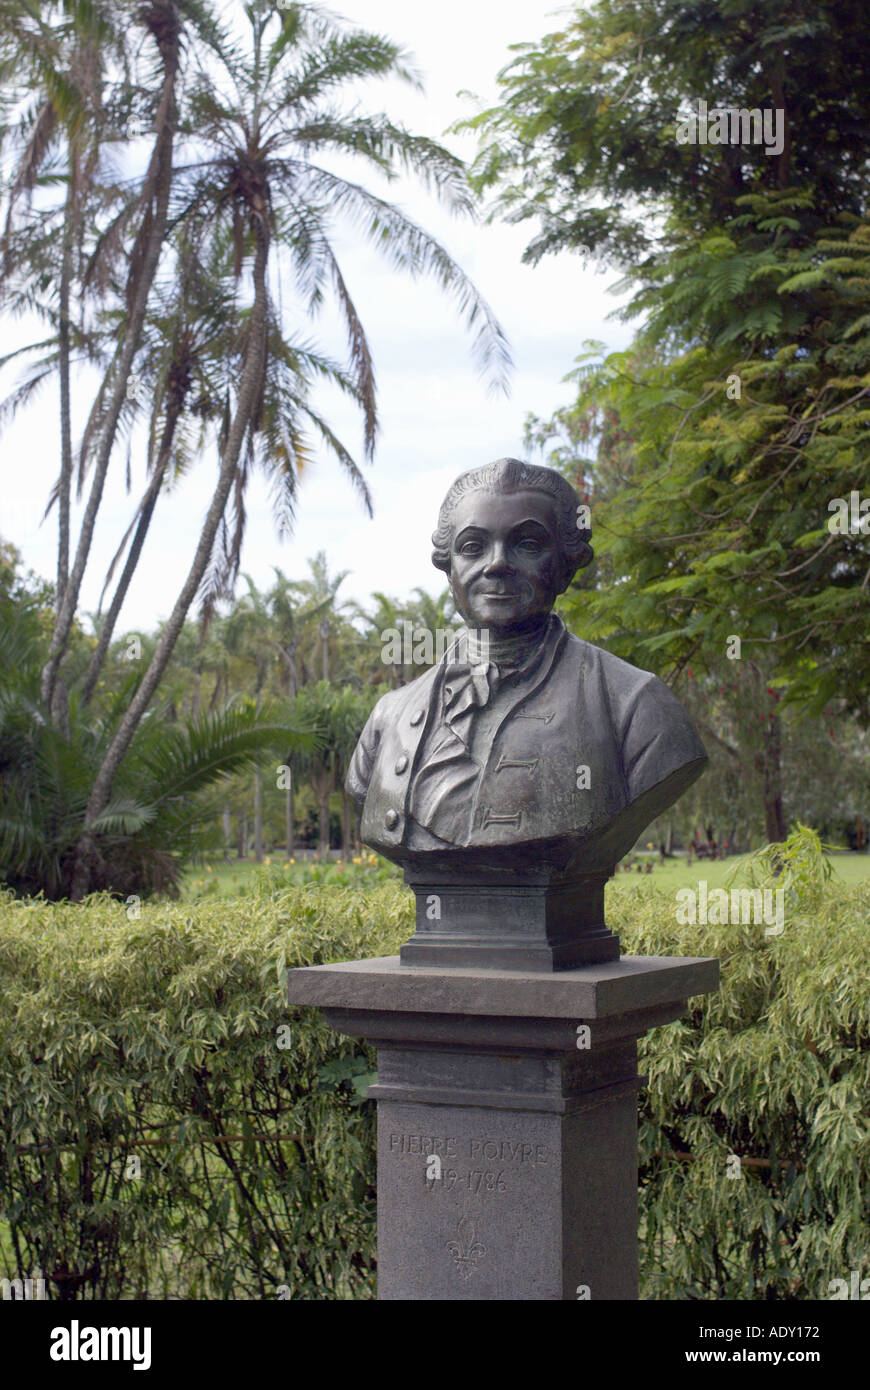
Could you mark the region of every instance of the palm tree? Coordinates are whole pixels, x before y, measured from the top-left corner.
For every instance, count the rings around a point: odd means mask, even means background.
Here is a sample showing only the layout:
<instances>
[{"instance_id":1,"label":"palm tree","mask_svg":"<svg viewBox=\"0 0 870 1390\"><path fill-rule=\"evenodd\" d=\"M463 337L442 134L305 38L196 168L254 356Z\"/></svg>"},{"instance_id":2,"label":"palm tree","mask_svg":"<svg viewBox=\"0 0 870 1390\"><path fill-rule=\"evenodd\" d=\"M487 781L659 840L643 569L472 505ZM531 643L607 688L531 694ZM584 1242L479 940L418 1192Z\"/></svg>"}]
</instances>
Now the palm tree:
<instances>
[{"instance_id":1,"label":"palm tree","mask_svg":"<svg viewBox=\"0 0 870 1390\"><path fill-rule=\"evenodd\" d=\"M409 611L413 613L417 626L434 634L440 629L446 629L456 624L456 608L450 588L446 588L434 598L418 585L413 591L416 599L409 607Z\"/></svg>"},{"instance_id":2,"label":"palm tree","mask_svg":"<svg viewBox=\"0 0 870 1390\"><path fill-rule=\"evenodd\" d=\"M378 682L384 677L380 674L370 675L372 668L377 672L378 665L382 660L384 641L382 634L391 630L399 631L403 610L401 602L380 591L374 591L371 596L375 601L375 606L369 611L356 601L352 606L355 618L363 624L363 632L359 635L366 678ZM394 662L380 667L391 688L397 688L401 683L401 670Z\"/></svg>"},{"instance_id":3,"label":"palm tree","mask_svg":"<svg viewBox=\"0 0 870 1390\"><path fill-rule=\"evenodd\" d=\"M302 635L300 608L297 599L297 586L276 566L272 566L276 581L267 595L275 631L275 643L284 665L284 692L290 698L294 697L299 687L299 673L296 658Z\"/></svg>"},{"instance_id":4,"label":"palm tree","mask_svg":"<svg viewBox=\"0 0 870 1390\"><path fill-rule=\"evenodd\" d=\"M227 774L255 766L266 751L288 746L302 750L312 748L313 738L278 707L257 712L251 704L172 724L165 709L156 709L140 724L111 801L90 824L89 887L139 897L154 891L176 892L184 861L203 844L215 807L205 796ZM76 696L71 697L69 734L44 717L39 700L40 674L45 654L44 609L22 596L13 601L0 594L0 645L5 659L0 676L0 856L5 882L18 892L43 894L54 899L70 895L84 815L93 778L130 693L122 686L98 718L86 719ZM131 672L126 685L137 679Z\"/></svg>"},{"instance_id":5,"label":"palm tree","mask_svg":"<svg viewBox=\"0 0 870 1390\"><path fill-rule=\"evenodd\" d=\"M282 658L284 674L284 691L289 698L295 697L300 685L297 655L304 633L306 615L298 600L298 586L277 567L273 567L276 580L268 595L276 648ZM288 861L293 859L295 851L295 814L293 777L288 776L285 787L285 853ZM289 755L283 758L283 766L289 766Z\"/></svg>"},{"instance_id":6,"label":"palm tree","mask_svg":"<svg viewBox=\"0 0 870 1390\"><path fill-rule=\"evenodd\" d=\"M316 748L302 750L293 756L293 766L310 780L318 806L318 854L321 859L327 858L329 849L329 799L344 775L371 706L359 693L346 687L336 687L325 680L303 687L294 701L293 709L300 726L316 728L320 742ZM350 822L347 802L344 802L343 843L345 855L350 851Z\"/></svg>"},{"instance_id":7,"label":"palm tree","mask_svg":"<svg viewBox=\"0 0 870 1390\"><path fill-rule=\"evenodd\" d=\"M103 590L103 597L122 554L129 544L126 561L100 630L100 638L92 657L83 688L84 703L91 699L131 581L137 568L164 482L184 475L194 449L185 420L185 412L205 423L219 413L220 373L226 362L229 336L238 329L232 292L221 273L220 263L201 266L182 237L177 247L177 273L169 291L161 293L159 307L148 315L143 332L144 341L136 361L138 390L125 401L125 413L135 420L143 397L150 402L147 466L148 484L108 570ZM118 315L111 315L108 332L116 337Z\"/></svg>"},{"instance_id":8,"label":"palm tree","mask_svg":"<svg viewBox=\"0 0 870 1390\"><path fill-rule=\"evenodd\" d=\"M55 607L60 613L69 574L70 508L73 461L71 425L71 368L74 348L86 346L87 336L73 321L72 302L77 260L81 260L84 228L92 213L100 159L99 139L104 130L103 90L106 66L112 58L125 65L127 33L116 5L72 0L57 23L46 22L35 7L17 0L4 0L0 9L0 85L4 110L2 141L12 140L15 153L8 179L2 249L2 277L5 302L12 311L35 310L52 325L54 337L18 351L49 350L47 355L11 399L13 409L24 402L52 371L59 376L61 468L53 499L58 503L58 544ZM36 188L57 180L56 157L64 162L64 204L33 212L31 197ZM20 205L26 200L31 217L21 226ZM38 284L51 286L48 300L33 291ZM55 713L64 719L62 697ZM58 248L57 217L61 227Z\"/></svg>"},{"instance_id":9,"label":"palm tree","mask_svg":"<svg viewBox=\"0 0 870 1390\"><path fill-rule=\"evenodd\" d=\"M330 635L341 627L341 609L351 605L337 602L338 591L350 572L345 570L331 576L325 551L320 551L314 558L307 560L311 577L296 582L294 586L302 601L299 613L299 624L304 634L301 645L301 659L308 680L329 679L329 647ZM321 668L319 678L317 672L318 656Z\"/></svg>"},{"instance_id":10,"label":"palm tree","mask_svg":"<svg viewBox=\"0 0 870 1390\"><path fill-rule=\"evenodd\" d=\"M392 205L313 162L309 153L315 149L352 151L384 173L400 162L428 179L454 209L472 209L462 164L434 143L411 135L383 117L340 117L331 101L335 88L364 76L406 75L398 49L382 39L353 31L343 32L316 7L300 4L281 12L259 1L246 7L251 51L213 37L212 50L219 74L203 68L191 94L189 126L207 152L179 170L175 222L186 227L192 248L204 264L211 259L210 247L232 243L238 279L247 268L253 293L237 354L238 369L219 435L220 470L191 567L155 652L98 771L88 807L88 821L99 816L111 796L113 780L156 689L193 600L205 581L206 607L227 590L237 570L244 527L244 491L253 464L259 460L270 475L286 525L292 520L297 470L305 458L300 419L308 420L338 455L367 503L362 475L327 424L308 403L279 390L282 367L286 378L290 365L272 329L275 319L268 287L283 248L313 310L331 283L347 323L351 363L348 385L363 403L366 454L373 452L377 426L371 353L328 232L335 213L350 215L399 268L432 273L479 327L476 343L483 360L502 370L507 359L504 339L487 306L446 250ZM126 381L145 313L133 332L126 334L119 368ZM231 493L235 500L234 531L227 545L214 549ZM111 426L116 395L95 407L85 441L104 417ZM48 689L60 658L63 622L59 620L45 677ZM86 891L86 836L82 843L76 892ZM163 195L162 164L151 178L154 199ZM92 492L101 490L100 468L109 461L100 450ZM82 536L96 515L89 500ZM78 571L75 565L63 603L66 607ZM175 122L164 120L170 145ZM267 29L278 24L273 40L266 42ZM133 281L136 296L145 281Z\"/></svg>"},{"instance_id":11,"label":"palm tree","mask_svg":"<svg viewBox=\"0 0 870 1390\"><path fill-rule=\"evenodd\" d=\"M260 591L250 576L245 575L248 592L229 615L224 626L224 637L230 654L241 655L253 664L255 673L254 689L249 695L258 713L269 671L274 662L276 645L273 635L272 616L269 609L268 597ZM262 769L258 764L254 769L254 851L256 863L262 862L263 853L262 788Z\"/></svg>"},{"instance_id":12,"label":"palm tree","mask_svg":"<svg viewBox=\"0 0 870 1390\"><path fill-rule=\"evenodd\" d=\"M187 26L205 42L217 42L220 35L200 0L149 0L134 10L133 19L147 31L157 51L160 77L154 120L154 144L143 184L118 214L99 245L98 263L107 275L106 265L119 250L121 230L133 223L136 227L129 253L124 294L125 312L117 345L90 412L80 451L79 472L81 484L92 463L92 478L73 563L61 598L41 685L43 704L51 707L61 661L65 654L86 567L118 426L127 395L128 380L143 328L147 307L167 233L178 110L178 87L183 40Z\"/></svg>"},{"instance_id":13,"label":"palm tree","mask_svg":"<svg viewBox=\"0 0 870 1390\"><path fill-rule=\"evenodd\" d=\"M411 654L417 635L422 631L431 634L433 656L437 659L437 632L447 633L455 624L456 610L448 588L434 599L419 586L413 591L417 600L403 603L377 590L372 595L376 605L369 611L359 604L353 605L357 619L362 621L364 632L357 637L364 650L367 678L378 683L385 679L391 688L396 688L422 673L420 668L407 664L404 659L407 644L404 639L406 631L411 635ZM385 659L384 645L392 639L384 637L390 632L393 642L398 632L403 656L402 663Z\"/></svg>"},{"instance_id":14,"label":"palm tree","mask_svg":"<svg viewBox=\"0 0 870 1390\"><path fill-rule=\"evenodd\" d=\"M412 79L399 48L382 38L343 28L316 5L292 4L279 11L267 0L246 5L248 47L215 47L223 71L202 76L190 99L192 129L215 152L181 170L178 221L191 220L204 239L230 232L237 274L254 251L253 221L260 218L268 235L267 262L271 279L281 276L299 286L309 313L317 310L331 287L346 324L350 359L348 377L341 385L363 405L365 456L372 457L378 427L373 365L369 344L335 252L332 224L347 217L400 269L433 275L478 328L475 347L483 366L493 366L500 382L509 359L503 335L484 300L444 248L394 206L314 162L314 153L343 152L361 157L382 173L392 173L396 163L413 170L437 190L454 211L470 213L474 207L462 162L431 141L414 136L382 116L340 116L333 97L341 87L364 78L396 76ZM289 411L278 393L268 390L274 348L268 342L261 388L235 495L242 497L256 452L274 487L279 521L286 532L292 523L297 473L308 462L309 450L298 437L298 411ZM370 499L363 475L322 418L306 403L301 411L339 458L368 511ZM226 565L218 564L221 580L234 578L244 526L244 510L237 505L235 534ZM278 32L267 42L267 32L277 24Z\"/></svg>"}]
</instances>

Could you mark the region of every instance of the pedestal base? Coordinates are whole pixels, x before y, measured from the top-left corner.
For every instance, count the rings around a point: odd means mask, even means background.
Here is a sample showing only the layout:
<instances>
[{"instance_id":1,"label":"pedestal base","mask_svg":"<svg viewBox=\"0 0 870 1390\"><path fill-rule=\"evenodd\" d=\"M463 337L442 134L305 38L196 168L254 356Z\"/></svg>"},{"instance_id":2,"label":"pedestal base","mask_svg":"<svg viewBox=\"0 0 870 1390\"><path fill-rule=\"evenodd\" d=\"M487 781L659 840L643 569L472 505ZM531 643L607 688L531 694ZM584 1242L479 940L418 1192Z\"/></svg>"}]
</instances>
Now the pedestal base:
<instances>
[{"instance_id":1,"label":"pedestal base","mask_svg":"<svg viewBox=\"0 0 870 1390\"><path fill-rule=\"evenodd\" d=\"M532 1300L637 1299L636 1039L647 1030L680 1016L688 997L718 988L718 961L705 959L633 957L545 976L537 972L403 966L393 957L288 971L288 1003L319 1005L338 1032L368 1039L378 1046L378 1082L369 1092L378 1102L378 1278L381 1299Z\"/></svg>"},{"instance_id":2,"label":"pedestal base","mask_svg":"<svg viewBox=\"0 0 870 1390\"><path fill-rule=\"evenodd\" d=\"M605 925L604 892L608 874L604 872L566 877L545 863L511 871L502 866L488 871L477 861L462 874L452 860L439 876L433 867L406 866L404 879L416 894L416 928L414 936L400 948L402 964L552 972L619 958L619 939Z\"/></svg>"}]
</instances>

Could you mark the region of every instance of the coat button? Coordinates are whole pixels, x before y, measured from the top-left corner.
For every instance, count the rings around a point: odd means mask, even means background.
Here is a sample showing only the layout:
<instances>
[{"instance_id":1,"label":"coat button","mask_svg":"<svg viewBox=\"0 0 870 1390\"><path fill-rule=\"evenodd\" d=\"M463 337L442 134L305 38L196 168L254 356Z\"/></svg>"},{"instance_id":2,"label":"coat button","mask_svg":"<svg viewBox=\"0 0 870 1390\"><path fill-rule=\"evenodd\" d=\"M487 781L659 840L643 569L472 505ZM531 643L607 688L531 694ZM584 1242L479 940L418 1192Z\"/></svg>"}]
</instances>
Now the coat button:
<instances>
[{"instance_id":1,"label":"coat button","mask_svg":"<svg viewBox=\"0 0 870 1390\"><path fill-rule=\"evenodd\" d=\"M408 766L409 761L407 755L402 754L395 763L395 773L399 775L404 773Z\"/></svg>"},{"instance_id":2,"label":"coat button","mask_svg":"<svg viewBox=\"0 0 870 1390\"><path fill-rule=\"evenodd\" d=\"M418 709L411 715L410 722L413 727L417 725L424 719L424 712L422 709Z\"/></svg>"},{"instance_id":3,"label":"coat button","mask_svg":"<svg viewBox=\"0 0 870 1390\"><path fill-rule=\"evenodd\" d=\"M398 826L399 820L399 815L397 811L393 809L389 809L384 818L385 827L389 830L393 830Z\"/></svg>"}]
</instances>

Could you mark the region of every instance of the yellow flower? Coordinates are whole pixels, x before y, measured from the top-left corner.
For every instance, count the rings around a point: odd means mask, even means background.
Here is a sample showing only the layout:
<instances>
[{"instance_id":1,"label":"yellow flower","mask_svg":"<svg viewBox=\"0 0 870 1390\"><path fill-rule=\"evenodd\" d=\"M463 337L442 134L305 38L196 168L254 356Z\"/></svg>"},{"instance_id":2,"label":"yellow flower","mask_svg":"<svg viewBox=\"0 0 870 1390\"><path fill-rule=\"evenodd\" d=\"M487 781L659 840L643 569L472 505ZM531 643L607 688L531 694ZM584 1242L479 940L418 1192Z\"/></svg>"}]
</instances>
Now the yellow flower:
<instances>
[{"instance_id":1,"label":"yellow flower","mask_svg":"<svg viewBox=\"0 0 870 1390\"><path fill-rule=\"evenodd\" d=\"M268 857L265 857L263 861L264 865L271 865L271 858L267 856Z\"/></svg>"},{"instance_id":2,"label":"yellow flower","mask_svg":"<svg viewBox=\"0 0 870 1390\"><path fill-rule=\"evenodd\" d=\"M209 873L213 872L212 867L213 866L207 865L206 868L206 872L210 872Z\"/></svg>"},{"instance_id":3,"label":"yellow flower","mask_svg":"<svg viewBox=\"0 0 870 1390\"><path fill-rule=\"evenodd\" d=\"M354 857L351 861L355 864L360 864L363 862L362 861L361 857Z\"/></svg>"}]
</instances>

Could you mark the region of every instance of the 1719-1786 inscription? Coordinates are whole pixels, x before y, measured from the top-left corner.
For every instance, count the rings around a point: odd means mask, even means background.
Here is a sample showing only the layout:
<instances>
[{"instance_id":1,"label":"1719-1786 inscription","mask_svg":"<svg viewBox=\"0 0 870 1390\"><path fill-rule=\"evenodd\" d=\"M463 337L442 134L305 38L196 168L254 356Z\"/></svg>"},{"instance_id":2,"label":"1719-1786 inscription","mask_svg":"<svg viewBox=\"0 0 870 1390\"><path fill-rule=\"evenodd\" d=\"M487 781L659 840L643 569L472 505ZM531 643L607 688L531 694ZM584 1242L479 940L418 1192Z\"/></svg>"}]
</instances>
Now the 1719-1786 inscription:
<instances>
[{"instance_id":1,"label":"1719-1786 inscription","mask_svg":"<svg viewBox=\"0 0 870 1390\"><path fill-rule=\"evenodd\" d=\"M480 1239L482 1207L491 1199L512 1192L519 1174L533 1174L536 1169L550 1164L551 1157L545 1144L517 1138L512 1139L394 1131L389 1134L388 1142L390 1155L418 1167L420 1183L431 1194L451 1194L448 1205L453 1209L447 1219L448 1238L443 1245L463 1280L469 1278L486 1255L486 1247Z\"/></svg>"}]
</instances>

